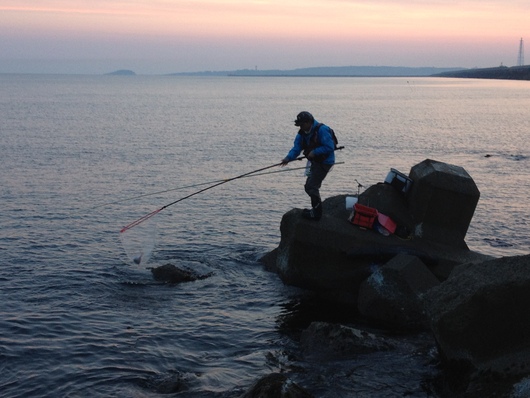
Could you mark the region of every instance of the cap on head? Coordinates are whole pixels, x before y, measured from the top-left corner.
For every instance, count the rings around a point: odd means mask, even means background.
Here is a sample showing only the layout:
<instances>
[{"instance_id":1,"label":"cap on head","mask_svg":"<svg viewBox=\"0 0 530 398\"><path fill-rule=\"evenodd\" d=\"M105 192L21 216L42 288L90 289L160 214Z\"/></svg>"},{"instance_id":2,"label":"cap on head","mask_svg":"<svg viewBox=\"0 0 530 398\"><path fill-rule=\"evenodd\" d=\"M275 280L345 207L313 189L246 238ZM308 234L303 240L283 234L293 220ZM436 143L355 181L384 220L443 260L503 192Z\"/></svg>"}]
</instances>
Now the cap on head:
<instances>
[{"instance_id":1,"label":"cap on head","mask_svg":"<svg viewBox=\"0 0 530 398\"><path fill-rule=\"evenodd\" d=\"M303 123L305 122L309 122L313 123L314 122L314 118L312 114L306 111L303 111L298 114L296 119L294 122L295 126L299 126Z\"/></svg>"}]
</instances>

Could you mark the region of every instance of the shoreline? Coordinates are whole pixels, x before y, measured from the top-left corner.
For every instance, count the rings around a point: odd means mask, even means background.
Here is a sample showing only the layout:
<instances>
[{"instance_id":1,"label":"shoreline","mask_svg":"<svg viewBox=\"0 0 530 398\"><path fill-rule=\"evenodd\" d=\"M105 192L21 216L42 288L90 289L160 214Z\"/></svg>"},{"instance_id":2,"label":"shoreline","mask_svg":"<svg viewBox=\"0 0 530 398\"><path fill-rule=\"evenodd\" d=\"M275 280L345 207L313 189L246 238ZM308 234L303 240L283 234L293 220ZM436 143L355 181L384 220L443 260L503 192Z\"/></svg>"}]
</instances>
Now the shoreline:
<instances>
[{"instance_id":1,"label":"shoreline","mask_svg":"<svg viewBox=\"0 0 530 398\"><path fill-rule=\"evenodd\" d=\"M431 76L434 77L442 77L463 78L486 79L518 80L530 80L530 66L526 65L527 66L519 66L509 67L503 66L488 68L473 69L453 71L444 72Z\"/></svg>"}]
</instances>

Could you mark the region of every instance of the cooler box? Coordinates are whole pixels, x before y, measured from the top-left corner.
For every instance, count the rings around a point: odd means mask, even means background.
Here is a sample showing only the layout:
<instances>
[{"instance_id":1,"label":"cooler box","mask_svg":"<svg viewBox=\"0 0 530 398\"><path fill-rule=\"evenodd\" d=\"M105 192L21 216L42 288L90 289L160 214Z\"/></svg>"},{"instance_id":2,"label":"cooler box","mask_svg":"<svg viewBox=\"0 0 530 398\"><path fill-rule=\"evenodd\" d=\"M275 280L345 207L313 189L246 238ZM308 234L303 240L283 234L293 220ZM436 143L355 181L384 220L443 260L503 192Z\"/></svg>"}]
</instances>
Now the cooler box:
<instances>
[{"instance_id":1,"label":"cooler box","mask_svg":"<svg viewBox=\"0 0 530 398\"><path fill-rule=\"evenodd\" d=\"M351 219L351 223L358 226L366 228L372 228L373 224L377 217L378 213L376 209L362 205L356 202L353 208L354 213Z\"/></svg>"},{"instance_id":2,"label":"cooler box","mask_svg":"<svg viewBox=\"0 0 530 398\"><path fill-rule=\"evenodd\" d=\"M407 193L410 189L413 182L409 177L402 173L392 168L391 169L386 178L384 182L391 185L399 191L403 193Z\"/></svg>"},{"instance_id":3,"label":"cooler box","mask_svg":"<svg viewBox=\"0 0 530 398\"><path fill-rule=\"evenodd\" d=\"M395 231L397 227L396 223L388 216L385 215L381 213L378 213L377 219L379 224L386 229L389 233L393 234Z\"/></svg>"}]
</instances>

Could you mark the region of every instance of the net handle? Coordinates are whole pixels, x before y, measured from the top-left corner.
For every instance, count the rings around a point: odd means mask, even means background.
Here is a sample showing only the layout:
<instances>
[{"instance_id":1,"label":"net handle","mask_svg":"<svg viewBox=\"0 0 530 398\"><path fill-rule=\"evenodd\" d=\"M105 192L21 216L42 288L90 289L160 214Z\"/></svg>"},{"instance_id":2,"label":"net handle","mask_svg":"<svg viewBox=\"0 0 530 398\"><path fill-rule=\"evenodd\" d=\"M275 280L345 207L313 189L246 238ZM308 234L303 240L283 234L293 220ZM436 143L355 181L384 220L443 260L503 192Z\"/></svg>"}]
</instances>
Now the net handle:
<instances>
[{"instance_id":1,"label":"net handle","mask_svg":"<svg viewBox=\"0 0 530 398\"><path fill-rule=\"evenodd\" d=\"M149 213L138 219L123 227L120 231L120 233L122 233L136 226L152 217L157 214L162 210L165 208L163 207Z\"/></svg>"}]
</instances>

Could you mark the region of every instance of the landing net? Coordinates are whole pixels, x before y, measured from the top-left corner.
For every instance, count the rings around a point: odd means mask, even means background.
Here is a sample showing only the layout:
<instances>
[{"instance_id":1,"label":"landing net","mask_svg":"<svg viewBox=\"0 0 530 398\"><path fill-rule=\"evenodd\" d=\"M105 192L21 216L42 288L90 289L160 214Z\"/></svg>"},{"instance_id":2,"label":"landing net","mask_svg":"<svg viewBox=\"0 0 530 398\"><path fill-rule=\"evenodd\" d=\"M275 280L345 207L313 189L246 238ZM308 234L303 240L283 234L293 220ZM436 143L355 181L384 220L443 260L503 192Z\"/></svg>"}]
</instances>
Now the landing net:
<instances>
[{"instance_id":1,"label":"landing net","mask_svg":"<svg viewBox=\"0 0 530 398\"><path fill-rule=\"evenodd\" d=\"M153 215L140 224L136 224L134 228L123 228L120 232L120 240L129 260L133 266L145 268L150 258L155 246L157 230L156 221L156 217Z\"/></svg>"}]
</instances>

